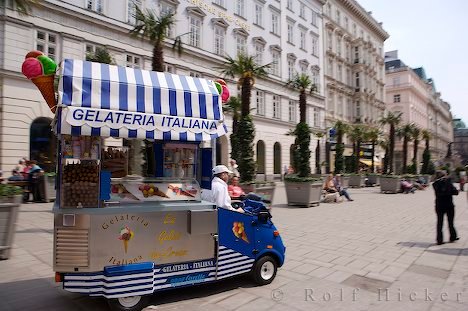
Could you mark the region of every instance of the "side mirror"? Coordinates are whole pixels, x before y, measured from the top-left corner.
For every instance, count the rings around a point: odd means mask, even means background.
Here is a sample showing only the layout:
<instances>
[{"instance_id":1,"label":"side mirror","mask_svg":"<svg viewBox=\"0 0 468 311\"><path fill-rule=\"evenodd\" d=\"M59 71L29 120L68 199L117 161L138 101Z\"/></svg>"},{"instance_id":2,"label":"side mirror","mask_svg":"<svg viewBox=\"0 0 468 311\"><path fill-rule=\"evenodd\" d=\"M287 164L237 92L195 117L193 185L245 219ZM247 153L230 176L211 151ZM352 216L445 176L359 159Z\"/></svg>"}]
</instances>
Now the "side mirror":
<instances>
[{"instance_id":1,"label":"side mirror","mask_svg":"<svg viewBox=\"0 0 468 311\"><path fill-rule=\"evenodd\" d=\"M258 219L260 223L267 223L269 218L271 218L271 214L267 211L260 211L258 214Z\"/></svg>"}]
</instances>

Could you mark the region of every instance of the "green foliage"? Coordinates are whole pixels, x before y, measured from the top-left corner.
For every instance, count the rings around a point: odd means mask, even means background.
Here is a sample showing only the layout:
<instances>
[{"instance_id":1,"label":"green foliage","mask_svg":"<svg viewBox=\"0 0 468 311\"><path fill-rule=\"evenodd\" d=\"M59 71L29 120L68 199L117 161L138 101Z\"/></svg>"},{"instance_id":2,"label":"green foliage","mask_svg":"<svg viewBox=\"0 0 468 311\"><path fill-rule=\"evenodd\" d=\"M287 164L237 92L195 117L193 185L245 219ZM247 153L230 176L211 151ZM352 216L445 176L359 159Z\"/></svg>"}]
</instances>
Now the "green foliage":
<instances>
[{"instance_id":1,"label":"green foliage","mask_svg":"<svg viewBox=\"0 0 468 311\"><path fill-rule=\"evenodd\" d=\"M428 148L426 148L423 153L423 163L420 172L422 174L431 174L429 168L430 160L431 156L430 152Z\"/></svg>"},{"instance_id":2,"label":"green foliage","mask_svg":"<svg viewBox=\"0 0 468 311\"><path fill-rule=\"evenodd\" d=\"M40 1L38 0L13 0L13 9L17 11L21 17L22 16L30 15L32 9L32 5L36 4ZM5 1L6 2L8 3L9 1L5 0L1 1L1 7L5 7L6 5Z\"/></svg>"},{"instance_id":3,"label":"green foliage","mask_svg":"<svg viewBox=\"0 0 468 311\"><path fill-rule=\"evenodd\" d=\"M305 177L301 177L296 174L289 174L285 176L285 181L294 182L322 182L322 179L318 178L310 177L311 176Z\"/></svg>"},{"instance_id":4,"label":"green foliage","mask_svg":"<svg viewBox=\"0 0 468 311\"><path fill-rule=\"evenodd\" d=\"M11 197L15 195L21 195L23 191L21 187L9 185L7 184L0 184L0 197Z\"/></svg>"},{"instance_id":5,"label":"green foliage","mask_svg":"<svg viewBox=\"0 0 468 311\"><path fill-rule=\"evenodd\" d=\"M241 155L240 157L241 150L239 142L239 138L238 138L237 134L233 133L230 136L231 154L231 158L237 161L238 162L240 161Z\"/></svg>"},{"instance_id":6,"label":"green foliage","mask_svg":"<svg viewBox=\"0 0 468 311\"><path fill-rule=\"evenodd\" d=\"M310 134L309 127L307 123L300 122L296 126L296 131L295 129L296 137L296 145L295 154L296 162L295 160L296 166L296 170L299 177L305 177L311 175L310 162L310 158L311 154L310 149L310 141L311 139Z\"/></svg>"},{"instance_id":7,"label":"green foliage","mask_svg":"<svg viewBox=\"0 0 468 311\"><path fill-rule=\"evenodd\" d=\"M93 53L87 53L86 56L86 60L88 61L106 64L115 64L115 62L107 49L102 47L97 47L95 52Z\"/></svg>"},{"instance_id":8,"label":"green foliage","mask_svg":"<svg viewBox=\"0 0 468 311\"><path fill-rule=\"evenodd\" d=\"M417 174L417 171L416 166L413 162L413 164L407 166L406 171L409 174Z\"/></svg>"},{"instance_id":9,"label":"green foliage","mask_svg":"<svg viewBox=\"0 0 468 311\"><path fill-rule=\"evenodd\" d=\"M345 173L352 173L357 171L356 164L356 158L357 158L353 153L353 155L346 157L345 158Z\"/></svg>"},{"instance_id":10,"label":"green foliage","mask_svg":"<svg viewBox=\"0 0 468 311\"><path fill-rule=\"evenodd\" d=\"M240 180L242 183L251 182L255 180L256 171L253 148L254 146L253 142L255 135L255 129L250 115L241 118L239 122L238 137L238 144L240 149L239 156L240 156L238 164L239 166Z\"/></svg>"}]
</instances>

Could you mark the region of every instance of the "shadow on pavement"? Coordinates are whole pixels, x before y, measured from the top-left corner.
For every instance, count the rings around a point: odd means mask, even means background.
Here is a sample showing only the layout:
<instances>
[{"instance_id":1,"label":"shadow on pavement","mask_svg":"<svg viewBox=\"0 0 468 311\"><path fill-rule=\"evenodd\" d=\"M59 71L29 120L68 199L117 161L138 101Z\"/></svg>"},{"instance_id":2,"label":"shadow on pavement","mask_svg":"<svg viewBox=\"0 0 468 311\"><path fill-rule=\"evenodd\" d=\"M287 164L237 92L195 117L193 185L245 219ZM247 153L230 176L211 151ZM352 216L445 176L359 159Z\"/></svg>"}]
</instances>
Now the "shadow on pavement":
<instances>
[{"instance_id":1,"label":"shadow on pavement","mask_svg":"<svg viewBox=\"0 0 468 311\"><path fill-rule=\"evenodd\" d=\"M235 277L225 280L213 283L176 289L158 292L154 294L149 305L159 305L178 302L181 301L209 296L222 293L228 291L239 288L249 288L258 286L248 277L246 276L238 276L240 277ZM235 295L236 293L231 294Z\"/></svg>"},{"instance_id":2,"label":"shadow on pavement","mask_svg":"<svg viewBox=\"0 0 468 311\"><path fill-rule=\"evenodd\" d=\"M409 241L407 242L398 242L397 245L407 247L428 248L436 245L436 243L420 242Z\"/></svg>"},{"instance_id":3,"label":"shadow on pavement","mask_svg":"<svg viewBox=\"0 0 468 311\"><path fill-rule=\"evenodd\" d=\"M96 310L109 310L106 301L101 298L92 298L67 292L60 289L59 283L55 284L51 278L40 278L34 279L0 283L0 310L11 311L22 311L26 310L45 311L57 311L62 310L73 311Z\"/></svg>"},{"instance_id":4,"label":"shadow on pavement","mask_svg":"<svg viewBox=\"0 0 468 311\"><path fill-rule=\"evenodd\" d=\"M296 209L301 209L308 208L310 208L309 207L305 206L293 205L281 204L277 204L272 206L273 209L276 208ZM314 205L316 206L310 206L311 209L312 208L317 207L321 207L318 205Z\"/></svg>"},{"instance_id":5,"label":"shadow on pavement","mask_svg":"<svg viewBox=\"0 0 468 311\"><path fill-rule=\"evenodd\" d=\"M443 248L439 249L433 250L428 250L428 252L436 253L441 254L456 256L468 256L468 249L462 248Z\"/></svg>"}]
</instances>

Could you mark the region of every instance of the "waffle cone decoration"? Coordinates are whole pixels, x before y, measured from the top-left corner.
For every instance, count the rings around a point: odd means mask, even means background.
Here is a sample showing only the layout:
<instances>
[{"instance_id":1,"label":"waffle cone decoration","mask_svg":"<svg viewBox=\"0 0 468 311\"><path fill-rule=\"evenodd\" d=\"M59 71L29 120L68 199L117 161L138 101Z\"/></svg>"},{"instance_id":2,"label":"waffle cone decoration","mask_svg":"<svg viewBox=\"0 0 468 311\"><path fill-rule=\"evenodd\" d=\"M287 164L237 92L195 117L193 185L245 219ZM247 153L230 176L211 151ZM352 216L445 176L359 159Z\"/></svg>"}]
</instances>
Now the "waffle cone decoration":
<instances>
[{"instance_id":1,"label":"waffle cone decoration","mask_svg":"<svg viewBox=\"0 0 468 311\"><path fill-rule=\"evenodd\" d=\"M242 239L244 242L249 243L248 237L247 236L245 232L244 223L242 222L235 222L234 221L232 230L234 235L236 236L236 238Z\"/></svg>"},{"instance_id":2,"label":"waffle cone decoration","mask_svg":"<svg viewBox=\"0 0 468 311\"><path fill-rule=\"evenodd\" d=\"M57 105L54 87L54 80L55 76L51 75L53 76L42 76L31 79L32 81L40 91L47 103L52 112L55 113L56 107L56 103Z\"/></svg>"},{"instance_id":3,"label":"waffle cone decoration","mask_svg":"<svg viewBox=\"0 0 468 311\"><path fill-rule=\"evenodd\" d=\"M55 73L57 69L56 63L51 59L39 51L30 51L26 56L24 61L22 65L22 73L35 84L40 91L47 103L52 112L55 112L57 102L55 94L54 83Z\"/></svg>"},{"instance_id":4,"label":"waffle cone decoration","mask_svg":"<svg viewBox=\"0 0 468 311\"><path fill-rule=\"evenodd\" d=\"M126 254L128 250L128 240L123 240L124 248Z\"/></svg>"},{"instance_id":5,"label":"waffle cone decoration","mask_svg":"<svg viewBox=\"0 0 468 311\"><path fill-rule=\"evenodd\" d=\"M129 241L133 238L134 234L134 232L127 226L120 228L120 233L118 239L122 241L124 246L124 250L126 254L128 250L128 245Z\"/></svg>"}]
</instances>

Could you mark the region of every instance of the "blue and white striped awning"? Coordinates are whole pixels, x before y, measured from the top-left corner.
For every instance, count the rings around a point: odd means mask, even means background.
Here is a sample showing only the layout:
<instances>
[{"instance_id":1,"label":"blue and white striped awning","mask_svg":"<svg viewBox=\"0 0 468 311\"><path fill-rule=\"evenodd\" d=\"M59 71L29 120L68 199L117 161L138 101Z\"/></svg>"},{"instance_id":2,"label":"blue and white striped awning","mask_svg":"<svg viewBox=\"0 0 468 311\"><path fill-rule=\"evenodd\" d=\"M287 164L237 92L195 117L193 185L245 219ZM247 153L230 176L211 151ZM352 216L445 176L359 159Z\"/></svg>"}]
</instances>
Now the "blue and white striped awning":
<instances>
[{"instance_id":1,"label":"blue and white striped awning","mask_svg":"<svg viewBox=\"0 0 468 311\"><path fill-rule=\"evenodd\" d=\"M218 93L213 81L198 78L110 65L77 60L65 59L62 64L56 123L56 133L63 134L110 137L133 138L156 140L199 141L209 140L223 135L227 132L222 111L221 97Z\"/></svg>"}]
</instances>

